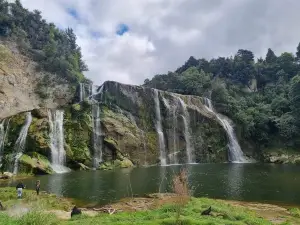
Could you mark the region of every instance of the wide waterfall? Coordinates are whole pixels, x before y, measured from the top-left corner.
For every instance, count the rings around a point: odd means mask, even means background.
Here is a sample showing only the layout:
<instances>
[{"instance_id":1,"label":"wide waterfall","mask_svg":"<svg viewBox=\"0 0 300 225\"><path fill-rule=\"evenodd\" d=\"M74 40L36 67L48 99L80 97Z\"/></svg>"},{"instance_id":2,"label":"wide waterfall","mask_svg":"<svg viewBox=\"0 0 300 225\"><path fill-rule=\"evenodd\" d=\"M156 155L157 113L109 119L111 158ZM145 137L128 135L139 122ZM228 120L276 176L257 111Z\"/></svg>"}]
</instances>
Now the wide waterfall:
<instances>
[{"instance_id":1,"label":"wide waterfall","mask_svg":"<svg viewBox=\"0 0 300 225\"><path fill-rule=\"evenodd\" d=\"M160 156L161 165L165 166L167 164L166 157L165 142L164 135L162 129L162 125L160 107L159 97L158 95L159 93L157 89L153 89L154 93L155 108L156 118L156 129L158 136L159 140Z\"/></svg>"},{"instance_id":2,"label":"wide waterfall","mask_svg":"<svg viewBox=\"0 0 300 225\"><path fill-rule=\"evenodd\" d=\"M189 131L190 123L190 117L188 112L186 106L185 102L180 98L179 97L177 98L181 107L183 111L182 120L183 118L184 128L184 135L186 143L186 147L187 163L195 163L194 154L194 150L191 143L191 136Z\"/></svg>"},{"instance_id":3,"label":"wide waterfall","mask_svg":"<svg viewBox=\"0 0 300 225\"><path fill-rule=\"evenodd\" d=\"M65 167L66 158L66 154L64 148L64 134L63 125L64 111L60 110L50 110L49 108L48 113L49 123L50 127L50 131L49 135L50 137L51 159L52 164L51 166L53 170L57 173L63 173L68 172L71 170L69 168Z\"/></svg>"},{"instance_id":4,"label":"wide waterfall","mask_svg":"<svg viewBox=\"0 0 300 225\"><path fill-rule=\"evenodd\" d=\"M244 155L239 144L237 139L233 128L230 123L229 119L228 119L217 113L215 111L213 107L210 99L206 98L204 98L205 104L208 110L214 114L219 121L222 126L226 132L229 140L228 148L229 146L229 152L228 157L229 155L229 161L235 163L242 163L247 162L247 160Z\"/></svg>"},{"instance_id":5,"label":"wide waterfall","mask_svg":"<svg viewBox=\"0 0 300 225\"><path fill-rule=\"evenodd\" d=\"M18 168L19 160L23 153L26 142L26 138L27 136L28 130L32 121L32 117L31 112L27 112L26 115L26 119L25 123L22 127L18 138L15 144L14 149L14 164L13 173L16 174L18 173Z\"/></svg>"},{"instance_id":6,"label":"wide waterfall","mask_svg":"<svg viewBox=\"0 0 300 225\"><path fill-rule=\"evenodd\" d=\"M9 124L10 120L4 119L0 124L0 166L1 168L3 155L4 146L7 134L9 128Z\"/></svg>"}]
</instances>

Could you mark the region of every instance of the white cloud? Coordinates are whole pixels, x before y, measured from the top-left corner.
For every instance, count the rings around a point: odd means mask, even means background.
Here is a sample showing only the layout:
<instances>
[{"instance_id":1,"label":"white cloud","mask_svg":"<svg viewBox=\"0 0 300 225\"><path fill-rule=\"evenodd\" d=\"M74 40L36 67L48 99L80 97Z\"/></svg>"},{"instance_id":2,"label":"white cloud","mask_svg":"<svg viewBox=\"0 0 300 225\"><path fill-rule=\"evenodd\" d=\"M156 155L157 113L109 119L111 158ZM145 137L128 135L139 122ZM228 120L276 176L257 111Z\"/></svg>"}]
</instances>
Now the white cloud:
<instances>
[{"instance_id":1,"label":"white cloud","mask_svg":"<svg viewBox=\"0 0 300 225\"><path fill-rule=\"evenodd\" d=\"M284 1L274 0L182 0L53 0L22 0L23 5L31 10L39 9L47 20L56 24L60 27L72 27L78 37L78 43L82 48L83 54L90 70L85 75L97 84L99 84L106 80L114 80L125 83L141 84L145 78L150 78L157 73L163 73L181 66L190 55L198 57L214 57L233 54L240 48L246 48L253 51L257 56L264 55L269 46L279 53L283 51L294 51L300 39L300 33L297 22L300 18L297 10L300 6L300 2L291 0ZM118 37L115 33L117 27L121 23L128 24L130 32ZM75 9L80 19L79 21L67 13L67 8ZM97 38L92 36L92 32L98 32L101 37Z\"/></svg>"}]
</instances>

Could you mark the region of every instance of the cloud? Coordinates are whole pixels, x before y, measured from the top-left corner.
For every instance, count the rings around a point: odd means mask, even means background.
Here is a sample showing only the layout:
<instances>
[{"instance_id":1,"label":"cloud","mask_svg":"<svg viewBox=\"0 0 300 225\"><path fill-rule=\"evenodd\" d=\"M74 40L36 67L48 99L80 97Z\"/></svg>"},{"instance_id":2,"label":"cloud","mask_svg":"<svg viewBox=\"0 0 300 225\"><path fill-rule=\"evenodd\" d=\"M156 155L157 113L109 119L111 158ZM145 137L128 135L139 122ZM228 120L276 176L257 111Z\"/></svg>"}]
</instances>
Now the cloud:
<instances>
[{"instance_id":1,"label":"cloud","mask_svg":"<svg viewBox=\"0 0 300 225\"><path fill-rule=\"evenodd\" d=\"M177 0L53 0L22 0L23 5L31 10L39 9L47 20L54 23L63 28L72 27L78 37L78 43L82 48L83 54L90 70L85 75L97 84L101 84L104 80L114 80L125 83L141 84L145 78L149 78L158 73L165 73L170 70L174 70L181 65L192 55L199 58L203 56L207 58L232 55L240 48L245 48L253 51L257 57L265 55L268 48L272 48L278 54L284 51L294 52L300 40L300 31L297 26L300 16L297 11L300 6L300 2L292 0L281 1L277 0Z\"/></svg>"}]
</instances>

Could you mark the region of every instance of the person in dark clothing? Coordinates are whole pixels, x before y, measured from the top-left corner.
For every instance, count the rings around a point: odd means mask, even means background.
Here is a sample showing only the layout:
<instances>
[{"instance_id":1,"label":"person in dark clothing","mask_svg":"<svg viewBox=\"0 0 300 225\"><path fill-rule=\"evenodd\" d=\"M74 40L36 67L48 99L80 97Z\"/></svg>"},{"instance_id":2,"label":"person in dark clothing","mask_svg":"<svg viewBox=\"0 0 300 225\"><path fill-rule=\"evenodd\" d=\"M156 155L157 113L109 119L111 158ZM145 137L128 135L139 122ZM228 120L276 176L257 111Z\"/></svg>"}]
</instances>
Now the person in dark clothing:
<instances>
[{"instance_id":1,"label":"person in dark clothing","mask_svg":"<svg viewBox=\"0 0 300 225\"><path fill-rule=\"evenodd\" d=\"M36 185L36 191L37 195L39 195L40 187L40 180L37 180Z\"/></svg>"},{"instance_id":2,"label":"person in dark clothing","mask_svg":"<svg viewBox=\"0 0 300 225\"><path fill-rule=\"evenodd\" d=\"M76 215L80 215L81 214L81 210L78 208L76 207L78 206L74 206L73 210L72 208L71 217L72 217Z\"/></svg>"},{"instance_id":3,"label":"person in dark clothing","mask_svg":"<svg viewBox=\"0 0 300 225\"><path fill-rule=\"evenodd\" d=\"M21 181L20 183L18 183L17 187L16 185L17 194L18 198L22 198L22 192L25 187Z\"/></svg>"}]
</instances>

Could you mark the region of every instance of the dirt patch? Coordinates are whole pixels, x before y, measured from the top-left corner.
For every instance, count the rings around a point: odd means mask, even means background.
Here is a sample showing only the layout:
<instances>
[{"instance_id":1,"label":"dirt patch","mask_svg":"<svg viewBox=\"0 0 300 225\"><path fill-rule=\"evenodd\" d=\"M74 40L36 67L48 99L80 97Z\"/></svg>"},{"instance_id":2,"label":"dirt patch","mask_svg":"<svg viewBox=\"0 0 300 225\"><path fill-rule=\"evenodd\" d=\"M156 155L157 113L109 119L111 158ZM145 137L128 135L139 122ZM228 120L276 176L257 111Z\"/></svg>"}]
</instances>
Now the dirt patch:
<instances>
[{"instance_id":1,"label":"dirt patch","mask_svg":"<svg viewBox=\"0 0 300 225\"><path fill-rule=\"evenodd\" d=\"M21 203L17 203L19 204L15 204L9 208L6 212L9 216L14 217L20 217L24 215L30 211L30 210L29 206Z\"/></svg>"},{"instance_id":2,"label":"dirt patch","mask_svg":"<svg viewBox=\"0 0 300 225\"><path fill-rule=\"evenodd\" d=\"M220 201L227 203L236 207L241 207L254 211L258 216L270 221L274 224L281 224L285 222L289 222L292 224L300 224L300 218L296 218L291 215L287 208L280 206L270 204L258 203L241 202L237 201L221 200Z\"/></svg>"}]
</instances>

